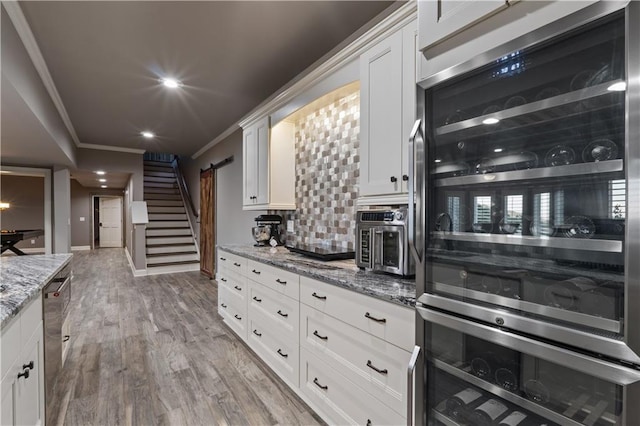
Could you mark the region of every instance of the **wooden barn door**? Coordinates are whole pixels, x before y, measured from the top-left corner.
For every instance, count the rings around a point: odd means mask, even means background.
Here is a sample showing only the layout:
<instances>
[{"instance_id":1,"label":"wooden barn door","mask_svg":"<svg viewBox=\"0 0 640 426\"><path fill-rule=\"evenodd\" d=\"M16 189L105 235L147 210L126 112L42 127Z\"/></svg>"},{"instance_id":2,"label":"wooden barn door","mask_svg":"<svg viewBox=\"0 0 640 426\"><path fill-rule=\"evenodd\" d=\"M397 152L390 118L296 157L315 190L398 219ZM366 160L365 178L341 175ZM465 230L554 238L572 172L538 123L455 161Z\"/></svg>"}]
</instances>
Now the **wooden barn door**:
<instances>
[{"instance_id":1,"label":"wooden barn door","mask_svg":"<svg viewBox=\"0 0 640 426\"><path fill-rule=\"evenodd\" d=\"M201 172L200 177L200 252L201 256L200 265L201 272L211 278L213 278L215 273L215 228L214 224L215 220L215 171L212 167Z\"/></svg>"}]
</instances>

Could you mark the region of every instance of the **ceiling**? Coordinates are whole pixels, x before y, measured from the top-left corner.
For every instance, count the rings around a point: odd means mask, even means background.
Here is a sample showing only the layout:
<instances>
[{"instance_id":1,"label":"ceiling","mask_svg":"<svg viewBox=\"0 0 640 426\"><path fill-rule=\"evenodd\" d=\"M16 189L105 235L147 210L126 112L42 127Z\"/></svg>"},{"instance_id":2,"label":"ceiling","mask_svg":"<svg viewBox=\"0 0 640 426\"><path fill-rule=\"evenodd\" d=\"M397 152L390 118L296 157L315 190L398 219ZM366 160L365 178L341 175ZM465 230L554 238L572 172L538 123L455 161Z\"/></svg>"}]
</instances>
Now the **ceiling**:
<instances>
[{"instance_id":1,"label":"ceiling","mask_svg":"<svg viewBox=\"0 0 640 426\"><path fill-rule=\"evenodd\" d=\"M99 1L83 2L51 1L21 1L20 5L42 53L64 105L81 143L191 155L221 134L273 93L375 17L379 20L390 12L391 1L204 1L194 2L172 1ZM173 90L165 88L158 80L163 77L178 78L184 86ZM143 139L139 132L149 130L157 135L152 139Z\"/></svg>"},{"instance_id":2,"label":"ceiling","mask_svg":"<svg viewBox=\"0 0 640 426\"><path fill-rule=\"evenodd\" d=\"M75 179L83 186L89 188L98 188L103 185L110 189L123 189L126 187L130 177L130 173L113 172L109 171L105 175L101 176L98 175L93 171L74 170L71 174L71 178ZM99 179L105 179L105 182L100 182Z\"/></svg>"}]
</instances>

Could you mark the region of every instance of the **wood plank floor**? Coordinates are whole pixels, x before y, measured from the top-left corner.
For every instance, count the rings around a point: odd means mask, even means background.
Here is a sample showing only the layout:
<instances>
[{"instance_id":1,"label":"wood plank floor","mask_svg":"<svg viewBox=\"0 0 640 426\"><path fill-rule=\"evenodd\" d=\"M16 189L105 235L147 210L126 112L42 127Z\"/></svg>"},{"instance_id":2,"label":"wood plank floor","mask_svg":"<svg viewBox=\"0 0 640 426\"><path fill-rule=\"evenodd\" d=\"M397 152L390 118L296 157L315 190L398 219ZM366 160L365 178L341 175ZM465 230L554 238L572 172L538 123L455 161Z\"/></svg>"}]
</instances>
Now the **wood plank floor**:
<instances>
[{"instance_id":1,"label":"wood plank floor","mask_svg":"<svg viewBox=\"0 0 640 426\"><path fill-rule=\"evenodd\" d=\"M55 395L51 402L48 425L311 425L322 424L321 420L242 343L223 323L217 312L217 284L195 272L133 278L123 249L101 249L75 253L72 263L74 272L70 313L72 339L67 360L56 387Z\"/></svg>"}]
</instances>

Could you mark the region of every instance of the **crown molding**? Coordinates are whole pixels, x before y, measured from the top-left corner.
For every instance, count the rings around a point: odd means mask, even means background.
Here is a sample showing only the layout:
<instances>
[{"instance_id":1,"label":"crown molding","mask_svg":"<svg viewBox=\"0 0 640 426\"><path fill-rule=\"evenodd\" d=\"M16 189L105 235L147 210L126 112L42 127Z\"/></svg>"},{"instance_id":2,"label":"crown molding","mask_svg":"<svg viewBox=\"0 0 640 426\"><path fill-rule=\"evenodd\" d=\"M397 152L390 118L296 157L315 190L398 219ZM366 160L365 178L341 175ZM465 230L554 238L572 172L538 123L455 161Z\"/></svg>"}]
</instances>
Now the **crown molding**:
<instances>
[{"instance_id":1,"label":"crown molding","mask_svg":"<svg viewBox=\"0 0 640 426\"><path fill-rule=\"evenodd\" d=\"M119 152L135 154L143 154L147 151L143 149L138 149L121 147L104 145L92 144L79 143L77 148L98 150Z\"/></svg>"},{"instance_id":2,"label":"crown molding","mask_svg":"<svg viewBox=\"0 0 640 426\"><path fill-rule=\"evenodd\" d=\"M270 113L283 107L296 96L318 83L331 74L358 57L365 51L385 37L396 31L417 17L417 0L410 0L387 17L336 53L332 51L317 61L259 105L235 124L210 142L192 156L193 160L197 158L236 130L239 126L243 128L249 126Z\"/></svg>"},{"instance_id":3,"label":"crown molding","mask_svg":"<svg viewBox=\"0 0 640 426\"><path fill-rule=\"evenodd\" d=\"M53 80L44 59L29 25L17 1L3 1L2 4L15 28L25 48L31 59L34 66L40 77L69 133L76 146L80 148L80 143L79 139Z\"/></svg>"}]
</instances>

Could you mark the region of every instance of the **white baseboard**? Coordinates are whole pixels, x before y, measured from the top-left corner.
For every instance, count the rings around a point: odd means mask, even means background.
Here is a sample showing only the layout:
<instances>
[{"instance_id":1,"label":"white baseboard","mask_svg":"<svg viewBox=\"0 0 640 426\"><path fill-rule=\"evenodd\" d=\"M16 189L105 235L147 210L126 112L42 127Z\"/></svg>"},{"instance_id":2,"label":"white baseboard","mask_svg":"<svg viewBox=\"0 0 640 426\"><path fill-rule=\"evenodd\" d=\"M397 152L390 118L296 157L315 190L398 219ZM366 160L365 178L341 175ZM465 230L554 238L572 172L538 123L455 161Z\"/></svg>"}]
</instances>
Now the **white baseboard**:
<instances>
[{"instance_id":1,"label":"white baseboard","mask_svg":"<svg viewBox=\"0 0 640 426\"><path fill-rule=\"evenodd\" d=\"M80 251L91 250L91 246L87 245L83 245L85 246L71 246L71 251Z\"/></svg>"},{"instance_id":2,"label":"white baseboard","mask_svg":"<svg viewBox=\"0 0 640 426\"><path fill-rule=\"evenodd\" d=\"M130 265L131 270L134 277L146 276L147 274L147 270L145 269L136 269L127 247L125 247L125 253L127 258Z\"/></svg>"}]
</instances>

